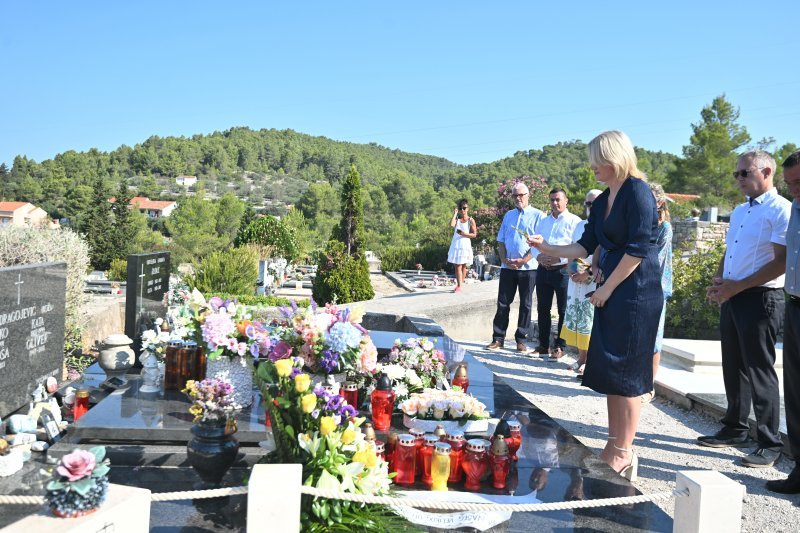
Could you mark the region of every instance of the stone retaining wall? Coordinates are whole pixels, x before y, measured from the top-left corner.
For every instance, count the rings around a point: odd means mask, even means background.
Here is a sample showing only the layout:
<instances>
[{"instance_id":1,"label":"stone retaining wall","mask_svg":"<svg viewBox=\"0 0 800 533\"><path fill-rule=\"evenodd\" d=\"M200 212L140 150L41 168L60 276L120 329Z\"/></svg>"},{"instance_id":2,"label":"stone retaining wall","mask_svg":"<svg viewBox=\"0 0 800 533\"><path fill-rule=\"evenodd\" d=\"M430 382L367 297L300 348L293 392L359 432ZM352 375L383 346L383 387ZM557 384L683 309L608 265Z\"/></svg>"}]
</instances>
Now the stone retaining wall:
<instances>
[{"instance_id":1,"label":"stone retaining wall","mask_svg":"<svg viewBox=\"0 0 800 533\"><path fill-rule=\"evenodd\" d=\"M696 251L701 251L710 248L714 243L725 240L729 226L727 222L709 222L689 220L678 220L672 222L673 230L673 250L677 253L679 250L685 257Z\"/></svg>"}]
</instances>

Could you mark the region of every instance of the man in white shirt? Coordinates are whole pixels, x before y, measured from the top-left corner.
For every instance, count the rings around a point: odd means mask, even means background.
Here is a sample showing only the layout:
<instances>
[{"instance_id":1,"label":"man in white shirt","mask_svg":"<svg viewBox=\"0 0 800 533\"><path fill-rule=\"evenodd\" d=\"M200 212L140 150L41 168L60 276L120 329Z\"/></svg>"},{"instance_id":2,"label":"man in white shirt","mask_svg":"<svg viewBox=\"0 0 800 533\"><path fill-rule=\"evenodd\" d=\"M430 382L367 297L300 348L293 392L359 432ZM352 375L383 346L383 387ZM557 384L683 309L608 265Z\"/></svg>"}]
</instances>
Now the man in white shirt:
<instances>
[{"instance_id":1,"label":"man in white shirt","mask_svg":"<svg viewBox=\"0 0 800 533\"><path fill-rule=\"evenodd\" d=\"M771 155L764 151L754 150L740 156L734 176L748 201L736 207L732 214L726 241L726 250L712 285L707 291L708 299L721 305L720 324L723 376L728 404L726 414L722 420L723 428L715 435L698 437L698 444L715 448L756 446L756 450L741 460L744 466L760 468L772 467L780 458L782 443L779 431L779 383L774 367L776 355L775 342L783 320L784 308L783 290L786 255L786 234L791 208L790 202L779 195L772 184L777 165ZM752 400L757 424L756 444L750 438L748 420Z\"/></svg>"},{"instance_id":2,"label":"man in white shirt","mask_svg":"<svg viewBox=\"0 0 800 533\"><path fill-rule=\"evenodd\" d=\"M790 449L795 459L795 466L787 478L768 481L765 487L771 491L786 494L800 494L800 151L796 151L782 162L784 180L794 200L792 204L791 217L788 226L786 240L787 250L785 284L786 302L784 323L783 350L784 399L788 440Z\"/></svg>"},{"instance_id":3,"label":"man in white shirt","mask_svg":"<svg viewBox=\"0 0 800 533\"><path fill-rule=\"evenodd\" d=\"M564 321L567 299L569 276L567 270L568 259L539 254L536 286L539 346L534 351L544 357L550 354L551 359L556 360L563 356L566 343L557 333L552 351L550 346L551 318L550 314L554 295L556 296L558 315L557 332L560 332ZM566 193L562 188L554 188L549 195L551 213L542 220L537 231L544 236L548 243L560 245L572 243L573 232L582 219L567 210L568 200Z\"/></svg>"}]
</instances>

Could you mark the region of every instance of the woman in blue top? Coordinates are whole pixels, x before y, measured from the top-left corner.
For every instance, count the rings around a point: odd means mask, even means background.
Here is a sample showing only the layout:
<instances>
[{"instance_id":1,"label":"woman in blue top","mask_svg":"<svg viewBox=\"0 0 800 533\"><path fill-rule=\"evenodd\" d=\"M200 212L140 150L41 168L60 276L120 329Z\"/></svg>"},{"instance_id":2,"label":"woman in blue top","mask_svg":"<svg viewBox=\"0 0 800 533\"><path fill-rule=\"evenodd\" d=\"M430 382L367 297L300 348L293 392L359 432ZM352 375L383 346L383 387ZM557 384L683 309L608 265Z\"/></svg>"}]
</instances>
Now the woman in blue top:
<instances>
[{"instance_id":1,"label":"woman in blue top","mask_svg":"<svg viewBox=\"0 0 800 533\"><path fill-rule=\"evenodd\" d=\"M590 301L596 308L583 381L583 385L606 395L609 427L608 440L601 456L613 469L632 480L636 478L637 458L632 449L641 407L640 396L652 389L652 361L657 329L663 303L660 269L656 244L658 220L654 198L637 165L637 160L631 141L623 132L609 131L599 135L589 143L589 160L597 179L609 187L593 203L583 236L577 243L560 246L549 245L540 234L533 236L528 242L547 255L574 258L587 256L600 245L602 249L597 270L605 279L590 297Z\"/></svg>"},{"instance_id":2,"label":"woman in blue top","mask_svg":"<svg viewBox=\"0 0 800 533\"><path fill-rule=\"evenodd\" d=\"M654 381L659 367L664 331L667 300L672 296L673 286L672 277L672 261L673 257L672 244L673 230L670 222L671 218L667 204L667 197L661 184L651 183L650 187L656 203L659 223L657 241L659 263L661 270L661 283L664 299L658 327L653 359L653 379ZM644 402L650 402L655 394L653 390L641 397Z\"/></svg>"}]
</instances>

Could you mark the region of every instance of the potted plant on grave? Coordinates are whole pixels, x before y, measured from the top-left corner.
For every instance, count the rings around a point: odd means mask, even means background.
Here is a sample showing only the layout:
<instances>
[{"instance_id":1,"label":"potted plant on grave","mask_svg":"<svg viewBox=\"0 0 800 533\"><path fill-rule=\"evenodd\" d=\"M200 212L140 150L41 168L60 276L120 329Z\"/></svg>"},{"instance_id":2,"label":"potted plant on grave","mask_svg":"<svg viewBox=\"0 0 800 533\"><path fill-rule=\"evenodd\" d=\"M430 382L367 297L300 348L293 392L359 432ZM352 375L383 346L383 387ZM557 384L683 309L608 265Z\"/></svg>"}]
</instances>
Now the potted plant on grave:
<instances>
[{"instance_id":1,"label":"potted plant on grave","mask_svg":"<svg viewBox=\"0 0 800 533\"><path fill-rule=\"evenodd\" d=\"M55 516L68 518L78 517L95 511L106 499L109 485L107 477L110 468L108 459L105 458L105 447L94 447L88 450L82 450L78 449L62 457L54 471L51 479L46 486L45 502Z\"/></svg>"},{"instance_id":2,"label":"potted plant on grave","mask_svg":"<svg viewBox=\"0 0 800 533\"><path fill-rule=\"evenodd\" d=\"M186 393L192 401L189 411L194 417L194 424L191 431L194 436L187 446L187 456L190 463L203 481L209 486L219 486L225 474L235 461L239 448L238 440L234 436L236 429L235 417L242 407L234 401L234 389L228 381L215 378L198 381L189 380L182 392Z\"/></svg>"}]
</instances>

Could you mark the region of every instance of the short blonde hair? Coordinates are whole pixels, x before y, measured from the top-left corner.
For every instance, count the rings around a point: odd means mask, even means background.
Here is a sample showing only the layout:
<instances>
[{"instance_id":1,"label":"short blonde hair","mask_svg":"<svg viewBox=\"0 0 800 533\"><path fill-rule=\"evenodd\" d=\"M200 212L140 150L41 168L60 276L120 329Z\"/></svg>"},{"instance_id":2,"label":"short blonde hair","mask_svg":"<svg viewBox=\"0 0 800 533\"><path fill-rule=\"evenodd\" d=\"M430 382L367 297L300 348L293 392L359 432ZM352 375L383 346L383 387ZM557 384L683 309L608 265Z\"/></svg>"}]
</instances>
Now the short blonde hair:
<instances>
[{"instance_id":1,"label":"short blonde hair","mask_svg":"<svg viewBox=\"0 0 800 533\"><path fill-rule=\"evenodd\" d=\"M632 143L627 135L623 131L611 130L600 134L590 141L588 147L590 164L598 166L603 165L609 165L614 168L616 177L621 180L631 176L646 180L645 175L637 168L637 158Z\"/></svg>"}]
</instances>

